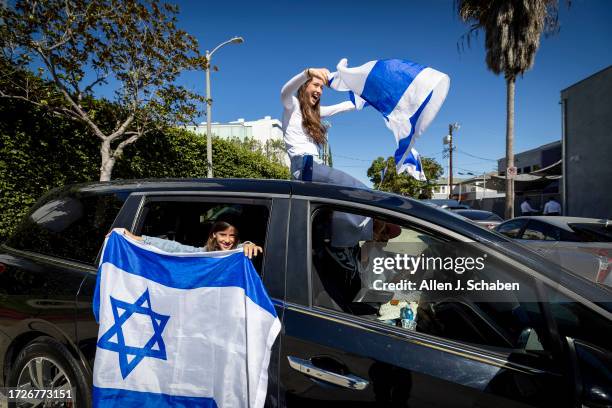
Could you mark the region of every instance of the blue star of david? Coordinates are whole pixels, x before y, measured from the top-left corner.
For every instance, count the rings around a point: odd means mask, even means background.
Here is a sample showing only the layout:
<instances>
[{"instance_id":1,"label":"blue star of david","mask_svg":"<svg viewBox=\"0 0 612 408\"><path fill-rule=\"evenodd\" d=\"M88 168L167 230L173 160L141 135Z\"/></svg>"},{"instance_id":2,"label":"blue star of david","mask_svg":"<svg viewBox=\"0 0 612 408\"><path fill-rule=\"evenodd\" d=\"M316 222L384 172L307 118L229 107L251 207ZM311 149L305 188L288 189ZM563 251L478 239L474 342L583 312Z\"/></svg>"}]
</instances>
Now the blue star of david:
<instances>
[{"instance_id":1,"label":"blue star of david","mask_svg":"<svg viewBox=\"0 0 612 408\"><path fill-rule=\"evenodd\" d=\"M148 289L133 303L126 302L110 297L115 324L98 339L98 347L117 352L119 356L119 360L120 370L124 380L136 366L146 357L150 357L165 360L167 359L165 345L161 335L170 317L156 313L152 309ZM122 326L134 313L146 315L150 316L154 332L150 340L141 348L126 345L123 333ZM116 341L110 340L116 336ZM118 312L123 309L123 314ZM157 350L152 349L157 345Z\"/></svg>"}]
</instances>

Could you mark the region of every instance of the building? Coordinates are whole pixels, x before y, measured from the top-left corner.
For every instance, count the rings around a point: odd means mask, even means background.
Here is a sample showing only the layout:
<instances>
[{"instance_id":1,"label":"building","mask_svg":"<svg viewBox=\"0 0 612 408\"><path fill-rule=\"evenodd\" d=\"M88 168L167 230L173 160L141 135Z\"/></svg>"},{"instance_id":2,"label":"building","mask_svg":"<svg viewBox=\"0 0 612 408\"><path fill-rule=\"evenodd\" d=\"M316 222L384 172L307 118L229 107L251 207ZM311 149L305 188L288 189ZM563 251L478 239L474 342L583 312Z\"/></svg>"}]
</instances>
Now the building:
<instances>
[{"instance_id":1,"label":"building","mask_svg":"<svg viewBox=\"0 0 612 408\"><path fill-rule=\"evenodd\" d=\"M500 193L495 189L496 185L491 180L492 173L486 174L465 179L453 177L453 181L452 198L459 201L472 200L487 198L503 197L505 193ZM436 180L434 184L432 198L435 199L449 199L449 194L448 177L443 177Z\"/></svg>"},{"instance_id":2,"label":"building","mask_svg":"<svg viewBox=\"0 0 612 408\"><path fill-rule=\"evenodd\" d=\"M561 192L560 187L562 178L561 171L562 146L561 141L555 141L532 149L515 154L515 166L517 170L517 174L514 178L515 202L514 201L515 215L520 215L520 205L526 197L530 198L532 207L542 210L549 197L561 202ZM498 159L498 175L491 175L491 185L499 191L505 191L505 183L506 161L505 157Z\"/></svg>"},{"instance_id":3,"label":"building","mask_svg":"<svg viewBox=\"0 0 612 408\"><path fill-rule=\"evenodd\" d=\"M438 179L434 182L434 186L432 189L432 199L449 199L449 193L448 178L443 177Z\"/></svg>"},{"instance_id":4,"label":"building","mask_svg":"<svg viewBox=\"0 0 612 408\"><path fill-rule=\"evenodd\" d=\"M432 199L449 199L449 192L448 177L441 177L436 180L433 187L432 192ZM460 187L459 189L458 185L465 180L463 179L453 177L453 192L452 196L457 196L459 193Z\"/></svg>"},{"instance_id":5,"label":"building","mask_svg":"<svg viewBox=\"0 0 612 408\"><path fill-rule=\"evenodd\" d=\"M497 175L497 173L486 173L456 182L458 183L453 188L453 195L458 197L461 202L465 201L480 200L488 198L492 198L505 197L505 193L497 191L497 184L492 182L492 176Z\"/></svg>"},{"instance_id":6,"label":"building","mask_svg":"<svg viewBox=\"0 0 612 408\"><path fill-rule=\"evenodd\" d=\"M610 127L610 121L612 117L612 65L561 91L562 120L563 170L564 177L562 185L563 197L562 203L565 215L612 219L612 138Z\"/></svg>"},{"instance_id":7,"label":"building","mask_svg":"<svg viewBox=\"0 0 612 408\"><path fill-rule=\"evenodd\" d=\"M517 174L527 174L550 166L561 160L562 148L561 141L556 141L522 152L515 154L514 159L517 170ZM501 176L505 176L506 168L506 157L498 159L498 174Z\"/></svg>"},{"instance_id":8,"label":"building","mask_svg":"<svg viewBox=\"0 0 612 408\"><path fill-rule=\"evenodd\" d=\"M247 139L252 139L258 142L262 151L267 154L269 150L272 150L271 154L278 156L276 160L289 167L290 163L289 158L284 149L282 125L281 121L277 119L272 119L269 115L262 119L251 121L246 121L242 118L226 123L213 122L211 125L211 135L226 139L237 139L243 141ZM207 130L206 122L203 122L196 126L186 126L185 128L197 134L205 135Z\"/></svg>"}]
</instances>

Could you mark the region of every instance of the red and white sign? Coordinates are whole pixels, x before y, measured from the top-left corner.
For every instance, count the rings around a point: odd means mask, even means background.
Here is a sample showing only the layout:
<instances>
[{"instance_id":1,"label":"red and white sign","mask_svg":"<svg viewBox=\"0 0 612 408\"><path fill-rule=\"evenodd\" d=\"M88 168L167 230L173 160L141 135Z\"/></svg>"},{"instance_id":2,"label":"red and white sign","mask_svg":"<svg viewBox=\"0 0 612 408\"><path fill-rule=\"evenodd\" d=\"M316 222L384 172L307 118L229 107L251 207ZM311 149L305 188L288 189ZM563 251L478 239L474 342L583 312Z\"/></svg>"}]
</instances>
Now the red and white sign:
<instances>
[{"instance_id":1,"label":"red and white sign","mask_svg":"<svg viewBox=\"0 0 612 408\"><path fill-rule=\"evenodd\" d=\"M510 178L514 178L517 174L517 168L513 166L514 167L508 167L506 171L507 177Z\"/></svg>"}]
</instances>

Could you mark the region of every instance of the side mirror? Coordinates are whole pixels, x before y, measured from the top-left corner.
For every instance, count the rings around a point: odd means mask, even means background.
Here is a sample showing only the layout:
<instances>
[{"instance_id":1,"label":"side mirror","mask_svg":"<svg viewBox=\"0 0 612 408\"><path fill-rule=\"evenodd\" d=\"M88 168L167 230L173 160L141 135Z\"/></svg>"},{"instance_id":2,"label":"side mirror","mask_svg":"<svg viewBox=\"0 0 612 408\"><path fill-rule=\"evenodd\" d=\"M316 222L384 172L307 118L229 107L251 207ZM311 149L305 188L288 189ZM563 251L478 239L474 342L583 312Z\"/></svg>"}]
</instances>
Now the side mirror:
<instances>
[{"instance_id":1,"label":"side mirror","mask_svg":"<svg viewBox=\"0 0 612 408\"><path fill-rule=\"evenodd\" d=\"M571 338L567 338L576 385L576 402L578 406L594 408L612 407L612 354L611 352L585 342Z\"/></svg>"},{"instance_id":2,"label":"side mirror","mask_svg":"<svg viewBox=\"0 0 612 408\"><path fill-rule=\"evenodd\" d=\"M541 343L538 335L536 331L530 327L526 327L528 328L523 329L518 339L517 343L517 347L528 351L543 351L544 349Z\"/></svg>"}]
</instances>

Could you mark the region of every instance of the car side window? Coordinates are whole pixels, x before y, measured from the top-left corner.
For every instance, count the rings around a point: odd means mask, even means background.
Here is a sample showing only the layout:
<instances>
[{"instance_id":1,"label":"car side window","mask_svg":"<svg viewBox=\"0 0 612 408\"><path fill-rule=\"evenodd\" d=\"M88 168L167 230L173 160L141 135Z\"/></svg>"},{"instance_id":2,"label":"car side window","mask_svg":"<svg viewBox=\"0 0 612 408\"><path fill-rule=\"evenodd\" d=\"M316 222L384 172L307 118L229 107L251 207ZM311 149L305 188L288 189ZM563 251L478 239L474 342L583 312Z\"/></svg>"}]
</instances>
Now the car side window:
<instances>
[{"instance_id":1,"label":"car side window","mask_svg":"<svg viewBox=\"0 0 612 408\"><path fill-rule=\"evenodd\" d=\"M12 247L81 262L93 265L106 235L113 223L127 196L122 194L75 194L49 196L29 213L6 244Z\"/></svg>"},{"instance_id":2,"label":"car side window","mask_svg":"<svg viewBox=\"0 0 612 408\"><path fill-rule=\"evenodd\" d=\"M253 200L231 200L217 199L211 201L190 197L152 197L147 200L141 212L136 230L137 234L174 241L186 245L197 247L205 247L211 228L216 221L224 221L234 226L238 231L238 242L250 241L264 248L269 215L269 209L266 202L261 202L254 204ZM258 272L262 273L262 260L263 256L259 255L252 260Z\"/></svg>"},{"instance_id":3,"label":"car side window","mask_svg":"<svg viewBox=\"0 0 612 408\"><path fill-rule=\"evenodd\" d=\"M612 352L612 327L607 319L584 305L572 299L552 288L549 288L549 299L548 303L559 332L562 337L568 337L586 342Z\"/></svg>"},{"instance_id":4,"label":"car side window","mask_svg":"<svg viewBox=\"0 0 612 408\"><path fill-rule=\"evenodd\" d=\"M453 340L494 347L515 348L541 351L544 347L539 339L544 327L538 303L532 300L536 299L533 279L519 274L502 260L483 254L482 248L453 241L432 231L381 215L348 212L320 206L312 215L312 306L334 310L376 322ZM359 217L372 223L371 237L365 240L358 239L352 245L338 246L334 244L335 236L343 233L343 225L333 221L349 217ZM473 290L467 282L492 284L498 281L518 283L517 290L495 293ZM442 266L444 262L456 262L449 267ZM482 262L487 266L479 270L477 263ZM461 284L456 283L459 275Z\"/></svg>"},{"instance_id":5,"label":"car side window","mask_svg":"<svg viewBox=\"0 0 612 408\"><path fill-rule=\"evenodd\" d=\"M560 240L560 231L557 227L543 223L539 221L535 220L530 220L527 225L525 229L521 238L527 240L545 240L556 241Z\"/></svg>"},{"instance_id":6,"label":"car side window","mask_svg":"<svg viewBox=\"0 0 612 408\"><path fill-rule=\"evenodd\" d=\"M497 230L498 232L503 234L511 238L518 238L519 234L525 223L525 220L518 219L520 220L515 220L509 221L500 225Z\"/></svg>"}]
</instances>

